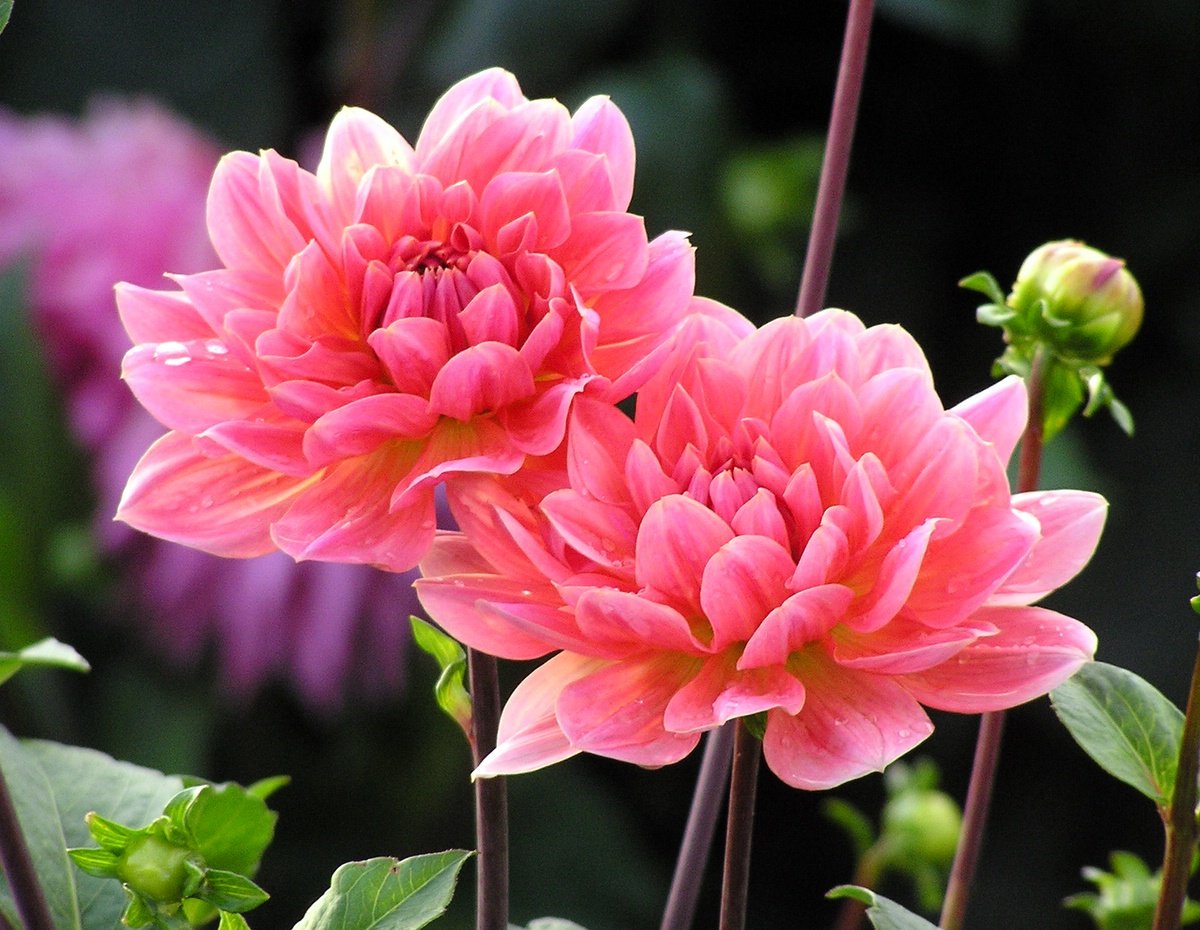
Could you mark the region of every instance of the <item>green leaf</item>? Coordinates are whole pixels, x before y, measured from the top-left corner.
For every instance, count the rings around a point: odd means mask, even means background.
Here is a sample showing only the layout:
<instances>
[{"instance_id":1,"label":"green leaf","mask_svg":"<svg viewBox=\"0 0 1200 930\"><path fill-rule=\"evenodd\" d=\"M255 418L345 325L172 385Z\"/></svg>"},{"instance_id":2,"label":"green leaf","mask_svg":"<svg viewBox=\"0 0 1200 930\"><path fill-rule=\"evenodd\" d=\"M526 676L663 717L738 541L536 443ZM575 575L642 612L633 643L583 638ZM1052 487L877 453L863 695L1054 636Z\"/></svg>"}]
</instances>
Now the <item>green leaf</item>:
<instances>
[{"instance_id":1,"label":"green leaf","mask_svg":"<svg viewBox=\"0 0 1200 930\"><path fill-rule=\"evenodd\" d=\"M13 0L0 0L0 32L3 32L9 21L13 4Z\"/></svg>"},{"instance_id":2,"label":"green leaf","mask_svg":"<svg viewBox=\"0 0 1200 930\"><path fill-rule=\"evenodd\" d=\"M80 930L115 927L128 903L119 883L79 872L66 851L68 847L90 847L93 841L84 818L94 808L107 820L137 823L153 821L165 802L181 788L180 779L118 761L93 750L40 741L19 741L0 726L0 767L8 784L39 880L45 893L56 930ZM0 876L0 911L11 910L11 894Z\"/></svg>"},{"instance_id":3,"label":"green leaf","mask_svg":"<svg viewBox=\"0 0 1200 930\"><path fill-rule=\"evenodd\" d=\"M867 905L867 916L876 930L937 930L936 926L889 899L860 886L845 885L836 887L826 894L828 898L849 898Z\"/></svg>"},{"instance_id":4,"label":"green leaf","mask_svg":"<svg viewBox=\"0 0 1200 930\"><path fill-rule=\"evenodd\" d=\"M215 869L208 869L205 875L205 886L197 896L223 911L238 913L249 911L265 902L270 896L250 879L233 872Z\"/></svg>"},{"instance_id":5,"label":"green leaf","mask_svg":"<svg viewBox=\"0 0 1200 930\"><path fill-rule=\"evenodd\" d=\"M276 792L291 783L291 776L281 775L262 779L253 783L245 788L247 794L265 801Z\"/></svg>"},{"instance_id":6,"label":"green leaf","mask_svg":"<svg viewBox=\"0 0 1200 930\"><path fill-rule=\"evenodd\" d=\"M414 616L409 616L415 643L438 663L441 673L435 685L435 696L438 706L470 736L471 731L472 712L470 696L463 683L467 668L466 655L459 643L432 625Z\"/></svg>"},{"instance_id":7,"label":"green leaf","mask_svg":"<svg viewBox=\"0 0 1200 930\"><path fill-rule=\"evenodd\" d=\"M83 672L90 672L90 665L74 648L53 638L45 638L16 652L0 651L0 683L5 682L21 669L30 666L54 667Z\"/></svg>"},{"instance_id":8,"label":"green leaf","mask_svg":"<svg viewBox=\"0 0 1200 930\"><path fill-rule=\"evenodd\" d=\"M273 838L277 815L268 809L263 799L237 784L229 783L221 785L204 785L189 790L194 793L183 815L185 827L193 847L203 858L209 868L248 875L254 875L265 850Z\"/></svg>"},{"instance_id":9,"label":"green leaf","mask_svg":"<svg viewBox=\"0 0 1200 930\"><path fill-rule=\"evenodd\" d=\"M217 930L250 930L249 926L246 920L241 914L225 911L220 911L220 918Z\"/></svg>"},{"instance_id":10,"label":"green leaf","mask_svg":"<svg viewBox=\"0 0 1200 930\"><path fill-rule=\"evenodd\" d=\"M978 292L989 298L993 304L1003 307L1006 302L1006 297L997 280L993 275L985 271L980 271L963 278L958 283L959 287Z\"/></svg>"},{"instance_id":11,"label":"green leaf","mask_svg":"<svg viewBox=\"0 0 1200 930\"><path fill-rule=\"evenodd\" d=\"M1094 661L1082 667L1078 673L1051 693L1051 702L1056 713L1078 744L1106 771L1140 791L1162 808L1169 804L1173 789L1183 725L1183 714L1154 687L1130 671Z\"/></svg>"},{"instance_id":12,"label":"green leaf","mask_svg":"<svg viewBox=\"0 0 1200 930\"><path fill-rule=\"evenodd\" d=\"M294 930L418 930L442 914L452 898L458 873L462 865L472 853L459 849L413 857L401 861L391 858L379 858L345 864L334 873L329 891L314 903Z\"/></svg>"},{"instance_id":13,"label":"green leaf","mask_svg":"<svg viewBox=\"0 0 1200 930\"><path fill-rule=\"evenodd\" d=\"M113 878L117 876L117 866L119 859L117 855L104 849L92 848L77 848L68 850L68 854L76 866L87 874L103 878Z\"/></svg>"},{"instance_id":14,"label":"green leaf","mask_svg":"<svg viewBox=\"0 0 1200 930\"><path fill-rule=\"evenodd\" d=\"M133 837L137 835L138 831L109 820L92 811L85 818L91 838L103 849L113 853L118 854L123 851Z\"/></svg>"}]
</instances>

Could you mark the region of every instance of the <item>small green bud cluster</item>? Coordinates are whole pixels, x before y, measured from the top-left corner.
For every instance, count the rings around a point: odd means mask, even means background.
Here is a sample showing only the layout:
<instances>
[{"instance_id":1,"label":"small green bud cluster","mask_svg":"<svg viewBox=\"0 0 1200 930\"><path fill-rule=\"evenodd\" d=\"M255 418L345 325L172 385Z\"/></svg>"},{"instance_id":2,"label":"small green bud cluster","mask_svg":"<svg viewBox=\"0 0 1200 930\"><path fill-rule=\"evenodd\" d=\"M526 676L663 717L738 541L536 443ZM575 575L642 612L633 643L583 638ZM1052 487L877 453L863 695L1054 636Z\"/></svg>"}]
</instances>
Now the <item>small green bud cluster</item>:
<instances>
[{"instance_id":1,"label":"small green bud cluster","mask_svg":"<svg viewBox=\"0 0 1200 930\"><path fill-rule=\"evenodd\" d=\"M1161 881L1161 872L1153 872L1141 858L1129 852L1115 851L1110 854L1111 873L1095 867L1085 867L1082 871L1084 878L1096 885L1096 892L1082 892L1065 898L1064 905L1088 914L1099 930L1150 930L1153 923ZM1200 904L1189 899L1185 903L1179 926L1188 926L1200 919Z\"/></svg>"},{"instance_id":2,"label":"small green bud cluster","mask_svg":"<svg viewBox=\"0 0 1200 930\"><path fill-rule=\"evenodd\" d=\"M1057 433L1082 405L1086 416L1105 406L1125 432L1132 433L1132 417L1107 384L1101 368L1109 364L1117 351L1132 341L1142 322L1144 306L1140 286L1121 261L1073 239L1045 243L1029 255L1022 264L1011 292L1006 297L993 276L983 271L960 281L961 286L984 293L992 302L979 307L977 315L981 323L1002 328L1008 348L995 364L996 374L1012 373L1028 379L1037 367L1044 389L1044 439Z\"/></svg>"},{"instance_id":3,"label":"small green bud cluster","mask_svg":"<svg viewBox=\"0 0 1200 930\"><path fill-rule=\"evenodd\" d=\"M88 874L120 881L129 901L121 921L130 928L152 926L161 930L184 930L220 916L224 928L245 926L239 915L263 903L269 896L250 879L273 835L276 815L265 807L265 798L287 780L269 779L251 786L198 784L179 792L166 805L161 816L142 828L131 828L90 812L85 819L90 833L99 848L76 848L67 851L77 866Z\"/></svg>"}]
</instances>

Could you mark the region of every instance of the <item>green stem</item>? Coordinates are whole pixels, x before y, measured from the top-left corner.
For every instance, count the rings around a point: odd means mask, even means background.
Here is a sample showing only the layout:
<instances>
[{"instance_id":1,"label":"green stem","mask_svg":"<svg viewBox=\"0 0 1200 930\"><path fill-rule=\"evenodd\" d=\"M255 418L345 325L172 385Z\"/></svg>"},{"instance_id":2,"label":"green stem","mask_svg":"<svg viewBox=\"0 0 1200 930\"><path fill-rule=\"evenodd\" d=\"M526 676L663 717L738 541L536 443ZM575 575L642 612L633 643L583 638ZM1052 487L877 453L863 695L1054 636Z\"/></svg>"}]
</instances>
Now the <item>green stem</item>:
<instances>
[{"instance_id":1,"label":"green stem","mask_svg":"<svg viewBox=\"0 0 1200 930\"><path fill-rule=\"evenodd\" d=\"M873 11L873 0L850 0L845 32L826 144L795 315L806 317L821 309L825 298L861 94Z\"/></svg>"},{"instance_id":2,"label":"green stem","mask_svg":"<svg viewBox=\"0 0 1200 930\"><path fill-rule=\"evenodd\" d=\"M506 781L501 777L476 779L474 783L476 815L477 869L477 930L508 930L508 826ZM495 657L468 648L468 671L472 701L473 753L476 767L495 747L500 708L498 669Z\"/></svg>"},{"instance_id":3,"label":"green stem","mask_svg":"<svg viewBox=\"0 0 1200 930\"><path fill-rule=\"evenodd\" d=\"M1179 927L1187 890L1191 862L1197 839L1196 805L1197 801L1197 778L1200 767L1200 646L1198 646L1188 699L1175 783L1170 805L1165 817L1166 839L1161 885L1152 930L1175 930Z\"/></svg>"},{"instance_id":4,"label":"green stem","mask_svg":"<svg viewBox=\"0 0 1200 930\"><path fill-rule=\"evenodd\" d=\"M693 923L704 872L708 860L721 802L729 777L732 748L736 723L729 723L708 734L690 811L661 925L661 930L688 930Z\"/></svg>"},{"instance_id":5,"label":"green stem","mask_svg":"<svg viewBox=\"0 0 1200 930\"><path fill-rule=\"evenodd\" d=\"M876 843L864 853L856 869L852 884L873 889L879 880L884 859L884 850L880 843ZM863 903L851 898L844 898L842 903L834 930L858 930L865 916L867 907Z\"/></svg>"},{"instance_id":6,"label":"green stem","mask_svg":"<svg viewBox=\"0 0 1200 930\"><path fill-rule=\"evenodd\" d=\"M961 930L982 845L997 769L1005 716L1003 711L982 714L964 811L962 833L952 866L939 926L944 930ZM1043 449L1044 396L1046 370L1050 358L1040 348L1035 354L1027 384L1029 412L1025 431L1022 438L1018 463L1017 491L1024 492L1036 490L1039 480Z\"/></svg>"},{"instance_id":7,"label":"green stem","mask_svg":"<svg viewBox=\"0 0 1200 930\"><path fill-rule=\"evenodd\" d=\"M734 741L732 771L730 787L723 883L719 930L745 930L750 866L750 855L758 772L761 753L761 742L749 732L743 720L738 722Z\"/></svg>"},{"instance_id":8,"label":"green stem","mask_svg":"<svg viewBox=\"0 0 1200 930\"><path fill-rule=\"evenodd\" d=\"M25 930L54 930L54 925L30 855L7 783L0 770L0 859L18 915Z\"/></svg>"}]
</instances>

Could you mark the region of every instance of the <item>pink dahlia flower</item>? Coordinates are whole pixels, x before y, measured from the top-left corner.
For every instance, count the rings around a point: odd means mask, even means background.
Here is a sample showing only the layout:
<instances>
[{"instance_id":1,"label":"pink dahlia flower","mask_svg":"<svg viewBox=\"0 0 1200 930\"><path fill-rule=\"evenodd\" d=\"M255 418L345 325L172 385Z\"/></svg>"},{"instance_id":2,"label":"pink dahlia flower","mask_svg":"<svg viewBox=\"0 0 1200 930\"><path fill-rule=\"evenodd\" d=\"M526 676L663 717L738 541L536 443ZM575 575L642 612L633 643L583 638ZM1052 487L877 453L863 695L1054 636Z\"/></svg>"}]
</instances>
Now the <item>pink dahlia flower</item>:
<instances>
[{"instance_id":1,"label":"pink dahlia flower","mask_svg":"<svg viewBox=\"0 0 1200 930\"><path fill-rule=\"evenodd\" d=\"M629 126L611 101L593 97L572 115L555 100L526 100L512 74L492 69L458 83L433 108L414 147L377 116L347 108L333 120L315 176L273 152L228 154L216 169L208 202L208 230L224 268L177 278L176 292L119 287L120 311L135 346L125 358L124 377L143 404L171 430L146 453L131 478L118 516L141 530L225 556L253 556L278 547L295 558L367 563L398 572L414 565L434 537L434 485L464 472L514 473L529 455L545 455L561 444L571 401L583 391L609 402L628 395L645 379L668 332L692 306L693 258L685 235L673 232L648 242L641 218L628 213L635 157Z\"/></svg>"},{"instance_id":2,"label":"pink dahlia flower","mask_svg":"<svg viewBox=\"0 0 1200 930\"><path fill-rule=\"evenodd\" d=\"M104 552L117 560L133 611L144 619L153 644L180 662L195 661L212 648L223 670L223 688L243 698L270 678L288 679L311 706L332 711L347 694L393 697L402 681L407 640L404 613L418 609L409 576L385 575L360 566L298 565L280 553L237 563L154 540L111 520L127 478L140 456L162 430L115 377L128 346L113 296L113 284L121 279L147 286L161 283L164 270L198 271L216 260L204 229L204 203L219 151L214 142L152 103L109 100L94 106L83 121L47 116L24 118L0 111L0 266L27 265L30 315L63 396L71 431L87 455L98 503L95 534Z\"/></svg>"},{"instance_id":3,"label":"pink dahlia flower","mask_svg":"<svg viewBox=\"0 0 1200 930\"><path fill-rule=\"evenodd\" d=\"M702 733L735 718L764 714L766 763L790 786L824 789L885 766L931 734L924 706L969 713L1007 708L1047 692L1092 656L1096 638L1078 621L1031 604L1075 575L1092 555L1107 505L1095 494L1064 491L1011 495L1004 468L1026 420L1023 382L1011 378L945 411L921 351L905 330L891 326L865 327L853 314L828 310L811 318L778 320L746 336L701 320L638 397L636 421L586 399L576 405L562 470L533 485L508 487L479 477L461 496L460 534L441 535L423 565L417 592L433 618L468 645L503 657L528 660L558 651L517 686L502 715L498 748L478 767L479 776L531 770L584 751L653 767L689 754Z\"/></svg>"}]
</instances>

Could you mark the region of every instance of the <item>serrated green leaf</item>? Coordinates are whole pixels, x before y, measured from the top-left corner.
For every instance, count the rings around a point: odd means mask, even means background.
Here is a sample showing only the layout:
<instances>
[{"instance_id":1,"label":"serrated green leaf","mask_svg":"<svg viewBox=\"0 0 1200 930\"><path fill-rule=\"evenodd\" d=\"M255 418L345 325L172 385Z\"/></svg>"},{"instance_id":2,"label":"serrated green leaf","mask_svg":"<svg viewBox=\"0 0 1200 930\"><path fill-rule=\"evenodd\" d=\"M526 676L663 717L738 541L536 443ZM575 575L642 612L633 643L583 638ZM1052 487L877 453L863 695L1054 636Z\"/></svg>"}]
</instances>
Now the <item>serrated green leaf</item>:
<instances>
[{"instance_id":1,"label":"serrated green leaf","mask_svg":"<svg viewBox=\"0 0 1200 930\"><path fill-rule=\"evenodd\" d=\"M464 684L467 667L466 654L459 643L435 627L415 616L409 616L415 644L438 662L441 672L435 686L435 698L439 707L467 733L471 732L472 709L470 696Z\"/></svg>"},{"instance_id":2,"label":"serrated green leaf","mask_svg":"<svg viewBox=\"0 0 1200 930\"><path fill-rule=\"evenodd\" d=\"M5 682L21 669L29 666L54 667L83 672L90 671L90 665L74 648L53 638L46 638L15 652L0 651L0 683Z\"/></svg>"},{"instance_id":3,"label":"serrated green leaf","mask_svg":"<svg viewBox=\"0 0 1200 930\"><path fill-rule=\"evenodd\" d=\"M314 903L294 930L418 930L442 914L451 900L461 866L472 853L460 850L412 857L401 861L391 858L379 858L345 864L334 873L329 891Z\"/></svg>"},{"instance_id":4,"label":"serrated green leaf","mask_svg":"<svg viewBox=\"0 0 1200 930\"><path fill-rule=\"evenodd\" d=\"M242 913L251 910L268 900L269 896L262 888L245 876L229 871L208 868L204 880L205 888L196 896L223 911Z\"/></svg>"},{"instance_id":5,"label":"serrated green leaf","mask_svg":"<svg viewBox=\"0 0 1200 930\"><path fill-rule=\"evenodd\" d=\"M205 785L191 790L195 793L184 814L186 830L194 849L202 856L209 868L253 876L267 847L273 838L277 815L266 807L265 801L239 785L229 783L221 785Z\"/></svg>"},{"instance_id":6,"label":"serrated green leaf","mask_svg":"<svg viewBox=\"0 0 1200 930\"><path fill-rule=\"evenodd\" d=\"M1161 692L1132 672L1104 663L1094 662L1083 666L1074 676L1051 693L1051 703L1056 713L1076 741L1104 770L1140 791L1162 808L1168 805L1173 791L1184 716Z\"/></svg>"},{"instance_id":7,"label":"serrated green leaf","mask_svg":"<svg viewBox=\"0 0 1200 930\"><path fill-rule=\"evenodd\" d=\"M860 902L867 906L866 914L875 930L937 930L936 926L923 918L909 911L890 899L859 886L846 885L836 887L826 894L828 898L849 898Z\"/></svg>"},{"instance_id":8,"label":"serrated green leaf","mask_svg":"<svg viewBox=\"0 0 1200 930\"><path fill-rule=\"evenodd\" d=\"M84 817L95 808L108 820L139 824L152 820L181 785L177 778L118 761L97 751L42 741L18 741L0 727L0 767L9 786L39 881L46 895L56 930L79 930L116 926L128 902L117 881L89 875L77 869L67 852L67 847L91 847L93 842ZM0 911L11 904L11 895L0 875Z\"/></svg>"}]
</instances>

